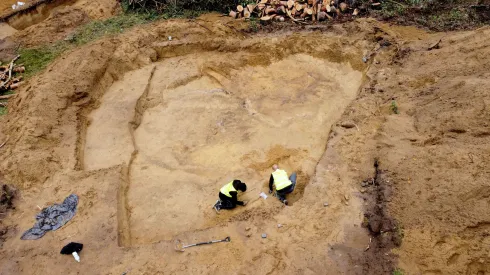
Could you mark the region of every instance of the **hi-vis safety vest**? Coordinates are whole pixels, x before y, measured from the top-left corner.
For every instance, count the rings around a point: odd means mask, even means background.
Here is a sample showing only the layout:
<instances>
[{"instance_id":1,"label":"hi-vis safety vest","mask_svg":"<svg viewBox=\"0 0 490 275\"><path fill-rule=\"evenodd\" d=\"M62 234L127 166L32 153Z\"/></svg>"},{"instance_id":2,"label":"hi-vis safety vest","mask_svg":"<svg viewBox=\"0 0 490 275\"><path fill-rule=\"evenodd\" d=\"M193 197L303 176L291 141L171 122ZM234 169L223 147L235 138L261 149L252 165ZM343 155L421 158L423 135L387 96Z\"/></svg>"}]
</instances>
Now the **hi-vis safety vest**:
<instances>
[{"instance_id":1,"label":"hi-vis safety vest","mask_svg":"<svg viewBox=\"0 0 490 275\"><path fill-rule=\"evenodd\" d=\"M289 179L286 172L283 170L278 169L272 173L274 179L274 183L276 188L276 190L281 190L291 185L292 183Z\"/></svg>"},{"instance_id":2,"label":"hi-vis safety vest","mask_svg":"<svg viewBox=\"0 0 490 275\"><path fill-rule=\"evenodd\" d=\"M220 190L220 192L228 197L233 197L230 194L231 191L237 192L237 191L233 186L233 181L231 181L231 182L223 186Z\"/></svg>"}]
</instances>

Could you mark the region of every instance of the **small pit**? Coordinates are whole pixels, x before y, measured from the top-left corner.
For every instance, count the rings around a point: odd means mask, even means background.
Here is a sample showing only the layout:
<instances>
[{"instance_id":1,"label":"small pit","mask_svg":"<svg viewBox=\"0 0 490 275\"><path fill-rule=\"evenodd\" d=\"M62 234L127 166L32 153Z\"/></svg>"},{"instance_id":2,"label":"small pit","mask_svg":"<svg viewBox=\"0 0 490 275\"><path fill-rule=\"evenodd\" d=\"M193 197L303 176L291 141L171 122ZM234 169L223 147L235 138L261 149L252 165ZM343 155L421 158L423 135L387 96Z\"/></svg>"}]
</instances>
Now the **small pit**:
<instances>
[{"instance_id":1,"label":"small pit","mask_svg":"<svg viewBox=\"0 0 490 275\"><path fill-rule=\"evenodd\" d=\"M345 107L355 98L364 75L346 62L334 62L302 53L289 54L283 57L264 59L264 55L251 52L216 52L212 51L167 58L129 73L112 85L102 98L100 107L91 113L85 143L84 170L96 170L124 164L129 165L128 188L124 198L128 215L131 245L142 245L170 239L181 233L212 227L228 220L248 218L255 209L261 208L282 210L280 202L271 197L265 203L257 198L259 193L266 190L272 164L277 163L289 172L298 171L298 189L291 197L292 207L299 202L318 161L324 153L331 125L339 119ZM220 187L233 179L239 179L247 183L249 191L240 196L251 202L245 207L217 215L212 208Z\"/></svg>"}]
</instances>

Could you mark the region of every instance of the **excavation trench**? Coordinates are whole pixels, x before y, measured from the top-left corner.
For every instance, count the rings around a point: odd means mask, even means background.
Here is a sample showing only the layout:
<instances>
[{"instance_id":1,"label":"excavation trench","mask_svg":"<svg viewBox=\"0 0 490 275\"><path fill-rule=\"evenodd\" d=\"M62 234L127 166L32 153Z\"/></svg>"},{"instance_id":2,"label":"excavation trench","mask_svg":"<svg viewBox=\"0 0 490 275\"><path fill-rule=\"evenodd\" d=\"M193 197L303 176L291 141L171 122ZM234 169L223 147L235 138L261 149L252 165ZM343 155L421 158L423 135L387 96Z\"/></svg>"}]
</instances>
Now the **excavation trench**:
<instances>
[{"instance_id":1,"label":"excavation trench","mask_svg":"<svg viewBox=\"0 0 490 275\"><path fill-rule=\"evenodd\" d=\"M263 201L257 199L259 192L266 191L271 164L278 163L288 171L297 171L299 175L297 192L290 197L292 207L299 200L325 150L331 125L339 119L345 107L356 97L363 75L346 61L335 62L301 53L265 62L259 54L243 52L220 52L210 51L170 57L126 74L109 88L101 100L101 106L90 114L90 123L86 134L83 166L85 170L95 170L121 165L128 165L127 184L119 199L126 214L120 216L127 219L124 246L141 245L169 239L181 233L213 227L228 221L247 219L257 213L276 213L284 208L274 198ZM219 187L235 178L247 182L249 192L242 196L252 202L246 207L216 215L212 207L217 198Z\"/></svg>"},{"instance_id":2,"label":"excavation trench","mask_svg":"<svg viewBox=\"0 0 490 275\"><path fill-rule=\"evenodd\" d=\"M23 1L27 4L11 11L10 6L17 3L17 0L3 0L5 1L0 8L0 23L5 21L8 25L16 30L21 30L41 22L48 18L56 10L65 6L74 4L77 0L37 0Z\"/></svg>"}]
</instances>

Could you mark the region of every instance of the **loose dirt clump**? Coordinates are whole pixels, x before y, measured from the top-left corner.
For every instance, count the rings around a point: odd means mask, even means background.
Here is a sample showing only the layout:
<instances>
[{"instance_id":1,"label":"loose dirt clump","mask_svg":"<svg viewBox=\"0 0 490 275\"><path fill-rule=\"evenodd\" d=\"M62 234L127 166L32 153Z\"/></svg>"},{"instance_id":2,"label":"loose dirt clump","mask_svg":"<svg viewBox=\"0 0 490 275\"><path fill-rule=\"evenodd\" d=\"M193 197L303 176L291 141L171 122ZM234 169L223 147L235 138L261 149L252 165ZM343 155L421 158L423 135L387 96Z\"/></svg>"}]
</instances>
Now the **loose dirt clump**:
<instances>
[{"instance_id":1,"label":"loose dirt clump","mask_svg":"<svg viewBox=\"0 0 490 275\"><path fill-rule=\"evenodd\" d=\"M0 184L0 214L1 212L4 216L6 212L6 211L10 209L14 209L13 202L16 196L17 192L17 190L11 186L4 184Z\"/></svg>"},{"instance_id":2,"label":"loose dirt clump","mask_svg":"<svg viewBox=\"0 0 490 275\"><path fill-rule=\"evenodd\" d=\"M9 227L4 225L2 222L3 218L7 215L9 210L11 210L15 209L14 204L14 200L17 194L17 190L11 186L4 184L0 184L0 247L2 247L5 236L8 233Z\"/></svg>"}]
</instances>

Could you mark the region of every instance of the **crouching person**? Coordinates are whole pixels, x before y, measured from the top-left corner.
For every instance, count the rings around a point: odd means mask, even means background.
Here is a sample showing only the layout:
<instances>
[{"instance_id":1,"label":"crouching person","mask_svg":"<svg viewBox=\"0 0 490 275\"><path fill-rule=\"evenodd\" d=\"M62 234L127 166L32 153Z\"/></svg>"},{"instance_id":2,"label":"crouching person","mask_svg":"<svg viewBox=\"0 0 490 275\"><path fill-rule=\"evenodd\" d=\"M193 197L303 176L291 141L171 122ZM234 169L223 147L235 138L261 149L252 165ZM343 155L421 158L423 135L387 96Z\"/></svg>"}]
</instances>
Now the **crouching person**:
<instances>
[{"instance_id":1,"label":"crouching person","mask_svg":"<svg viewBox=\"0 0 490 275\"><path fill-rule=\"evenodd\" d=\"M244 206L248 203L245 201L238 201L238 191L245 192L247 188L246 184L238 180L233 180L233 181L223 186L220 190L219 195L219 199L216 203L213 208L218 212L222 209L232 209L239 205Z\"/></svg>"},{"instance_id":2,"label":"crouching person","mask_svg":"<svg viewBox=\"0 0 490 275\"><path fill-rule=\"evenodd\" d=\"M273 172L270 177L269 184L269 193L273 194L273 186L275 186L276 192L275 194L278 199L286 205L289 205L285 195L292 193L294 191L296 184L296 177L297 177L294 171L288 179L287 173L283 170L279 169L279 167L276 163L272 168Z\"/></svg>"}]
</instances>

